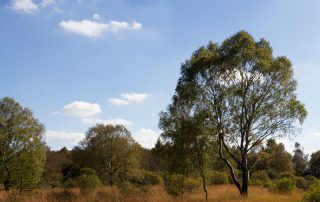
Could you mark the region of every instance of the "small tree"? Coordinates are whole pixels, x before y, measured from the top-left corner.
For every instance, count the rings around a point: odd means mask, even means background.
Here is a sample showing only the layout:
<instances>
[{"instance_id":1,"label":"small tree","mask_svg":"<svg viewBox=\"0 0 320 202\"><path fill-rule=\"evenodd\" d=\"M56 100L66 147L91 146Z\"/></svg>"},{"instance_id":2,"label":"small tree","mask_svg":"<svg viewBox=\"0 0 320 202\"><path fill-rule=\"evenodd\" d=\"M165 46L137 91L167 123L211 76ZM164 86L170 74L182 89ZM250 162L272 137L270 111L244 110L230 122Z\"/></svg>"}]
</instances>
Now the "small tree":
<instances>
[{"instance_id":1,"label":"small tree","mask_svg":"<svg viewBox=\"0 0 320 202\"><path fill-rule=\"evenodd\" d=\"M307 168L308 162L308 155L305 155L301 146L297 141L295 144L294 154L292 159L295 173L296 175L301 176L305 174Z\"/></svg>"},{"instance_id":2,"label":"small tree","mask_svg":"<svg viewBox=\"0 0 320 202\"><path fill-rule=\"evenodd\" d=\"M130 132L123 126L116 125L118 126L97 124L97 125L93 127L88 130L86 138L81 142L81 148L90 158L91 165L96 169L101 177L107 176L109 185L112 186L114 185L114 179L117 174L121 171L127 169L132 162L132 158L134 154L133 150L136 144L131 136Z\"/></svg>"}]
</instances>

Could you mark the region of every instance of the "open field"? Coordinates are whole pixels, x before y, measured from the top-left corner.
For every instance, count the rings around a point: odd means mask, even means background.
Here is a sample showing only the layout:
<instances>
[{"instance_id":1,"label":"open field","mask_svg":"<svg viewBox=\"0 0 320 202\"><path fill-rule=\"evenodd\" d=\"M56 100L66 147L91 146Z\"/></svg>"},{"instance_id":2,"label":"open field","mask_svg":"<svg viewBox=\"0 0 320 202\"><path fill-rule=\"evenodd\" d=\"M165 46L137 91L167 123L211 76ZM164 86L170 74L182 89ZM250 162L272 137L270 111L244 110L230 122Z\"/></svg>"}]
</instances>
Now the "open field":
<instances>
[{"instance_id":1,"label":"open field","mask_svg":"<svg viewBox=\"0 0 320 202\"><path fill-rule=\"evenodd\" d=\"M59 202L63 201L96 202L100 201L121 202L134 202L138 201L147 202L162 202L185 201L192 202L205 201L203 193L201 190L178 197L172 197L166 193L162 186L153 186L148 193L122 193L116 188L103 187L90 194L81 195L79 189L71 190L75 195L67 198L62 197L61 192L64 190L58 189L37 190L31 193L26 193L21 197L14 193L15 192L7 193L1 190L0 201L12 201L35 202ZM299 201L303 195L303 191L299 190L295 190L291 195L283 195L275 193L271 193L266 189L258 187L251 187L248 199L242 199L234 186L230 185L209 186L209 201L226 202L239 202L237 201L246 202L279 202L283 201L290 202Z\"/></svg>"}]
</instances>

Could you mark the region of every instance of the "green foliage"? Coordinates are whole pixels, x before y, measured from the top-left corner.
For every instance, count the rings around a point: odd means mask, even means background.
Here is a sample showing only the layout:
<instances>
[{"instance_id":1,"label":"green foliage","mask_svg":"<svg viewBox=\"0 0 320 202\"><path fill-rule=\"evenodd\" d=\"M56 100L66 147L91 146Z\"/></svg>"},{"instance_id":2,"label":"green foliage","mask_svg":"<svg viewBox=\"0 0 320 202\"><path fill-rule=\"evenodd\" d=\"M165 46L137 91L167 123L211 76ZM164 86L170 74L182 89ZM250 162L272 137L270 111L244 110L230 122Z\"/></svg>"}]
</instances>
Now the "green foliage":
<instances>
[{"instance_id":1,"label":"green foliage","mask_svg":"<svg viewBox=\"0 0 320 202\"><path fill-rule=\"evenodd\" d=\"M96 171L93 169L92 168L84 167L85 168L81 168L80 171L80 175L96 175Z\"/></svg>"},{"instance_id":2,"label":"green foliage","mask_svg":"<svg viewBox=\"0 0 320 202\"><path fill-rule=\"evenodd\" d=\"M0 143L1 147L0 158L0 179L7 191L11 187L16 187L21 191L25 189L31 189L36 187L40 181L42 175L45 159L45 145L43 142L43 138L44 126L35 118L30 110L21 106L13 98L6 97L0 100Z\"/></svg>"},{"instance_id":3,"label":"green foliage","mask_svg":"<svg viewBox=\"0 0 320 202\"><path fill-rule=\"evenodd\" d=\"M251 176L251 184L254 185L265 185L270 179L268 175L267 171L263 170L261 170L254 172Z\"/></svg>"},{"instance_id":4,"label":"green foliage","mask_svg":"<svg viewBox=\"0 0 320 202\"><path fill-rule=\"evenodd\" d=\"M208 181L209 179L209 184L213 185L218 184L228 184L229 182L228 174L224 172L215 171L211 171L208 178L209 178Z\"/></svg>"},{"instance_id":5,"label":"green foliage","mask_svg":"<svg viewBox=\"0 0 320 202\"><path fill-rule=\"evenodd\" d=\"M199 180L181 175L177 174L178 175L171 175L165 182L165 188L168 193L177 196L187 192L191 192L195 190L199 189L200 185Z\"/></svg>"},{"instance_id":6,"label":"green foliage","mask_svg":"<svg viewBox=\"0 0 320 202\"><path fill-rule=\"evenodd\" d=\"M301 176L305 174L307 169L308 161L308 155L305 155L303 150L300 144L296 142L295 144L295 148L293 158L292 158L294 169L296 175Z\"/></svg>"},{"instance_id":7,"label":"green foliage","mask_svg":"<svg viewBox=\"0 0 320 202\"><path fill-rule=\"evenodd\" d=\"M309 173L313 176L317 178L320 178L320 150L316 152L311 154L311 156L309 164Z\"/></svg>"},{"instance_id":8,"label":"green foliage","mask_svg":"<svg viewBox=\"0 0 320 202\"><path fill-rule=\"evenodd\" d=\"M320 200L320 181L316 181L305 194L303 198L303 201L306 202L319 202Z\"/></svg>"},{"instance_id":9,"label":"green foliage","mask_svg":"<svg viewBox=\"0 0 320 202\"><path fill-rule=\"evenodd\" d=\"M49 197L50 199L50 201L68 202L74 202L78 201L77 195L73 192L68 190L63 190L65 191L60 192L62 191L57 191L51 192Z\"/></svg>"},{"instance_id":10,"label":"green foliage","mask_svg":"<svg viewBox=\"0 0 320 202\"><path fill-rule=\"evenodd\" d=\"M295 177L295 181L296 187L302 189L307 190L309 188L309 184L307 180L303 177L298 176L300 177Z\"/></svg>"},{"instance_id":11,"label":"green foliage","mask_svg":"<svg viewBox=\"0 0 320 202\"><path fill-rule=\"evenodd\" d=\"M137 161L136 156L137 151L140 146L136 144L131 136L130 132L123 126L117 125L117 126L97 124L97 125L93 127L88 130L86 138L80 143L80 147L76 149L78 154L77 159L85 165L92 167L96 170L100 178L110 185L114 185L115 179L119 173L124 172L130 167L136 167L139 162ZM83 162L83 157L86 157Z\"/></svg>"},{"instance_id":12,"label":"green foliage","mask_svg":"<svg viewBox=\"0 0 320 202\"><path fill-rule=\"evenodd\" d=\"M85 193L84 194L92 192L97 188L100 186L101 186L101 182L98 176L93 174L89 175L84 174L84 175L79 176L77 179L78 184L81 190L81 193Z\"/></svg>"},{"instance_id":13,"label":"green foliage","mask_svg":"<svg viewBox=\"0 0 320 202\"><path fill-rule=\"evenodd\" d=\"M143 180L144 184L149 185L157 185L161 183L162 183L162 178L160 176L153 172L149 171L143 171L144 178Z\"/></svg>"},{"instance_id":14,"label":"green foliage","mask_svg":"<svg viewBox=\"0 0 320 202\"><path fill-rule=\"evenodd\" d=\"M283 178L278 180L277 180L275 184L275 191L276 191L283 194L288 194L292 193L292 192L295 188L295 181L293 179L287 178Z\"/></svg>"},{"instance_id":15,"label":"green foliage","mask_svg":"<svg viewBox=\"0 0 320 202\"><path fill-rule=\"evenodd\" d=\"M70 178L66 180L63 184L64 188L67 189L76 188L78 185L77 180L72 178Z\"/></svg>"}]
</instances>

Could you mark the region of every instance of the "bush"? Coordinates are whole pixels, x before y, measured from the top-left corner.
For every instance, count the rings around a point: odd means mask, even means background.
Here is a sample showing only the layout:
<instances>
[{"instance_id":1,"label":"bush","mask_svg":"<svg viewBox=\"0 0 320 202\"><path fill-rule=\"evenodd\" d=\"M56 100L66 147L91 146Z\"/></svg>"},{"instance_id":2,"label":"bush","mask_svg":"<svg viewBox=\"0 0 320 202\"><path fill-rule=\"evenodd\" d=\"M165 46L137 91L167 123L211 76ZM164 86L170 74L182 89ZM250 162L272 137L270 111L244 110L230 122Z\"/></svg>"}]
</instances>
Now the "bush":
<instances>
[{"instance_id":1,"label":"bush","mask_svg":"<svg viewBox=\"0 0 320 202\"><path fill-rule=\"evenodd\" d=\"M184 193L193 191L199 188L200 186L200 185L199 181L193 178L188 177L188 178L182 175L181 175L177 174L179 175L174 175L170 176L168 180L165 183L165 188L168 193L176 196L180 195Z\"/></svg>"},{"instance_id":2,"label":"bush","mask_svg":"<svg viewBox=\"0 0 320 202\"><path fill-rule=\"evenodd\" d=\"M48 201L52 201L67 202L71 202L75 201L74 202L78 201L77 199L77 195L71 191L65 190L61 192L51 192L49 197L52 198Z\"/></svg>"},{"instance_id":3,"label":"bush","mask_svg":"<svg viewBox=\"0 0 320 202\"><path fill-rule=\"evenodd\" d=\"M224 172L214 171L209 174L209 184L213 185L218 184L228 184L229 182L228 174Z\"/></svg>"},{"instance_id":4,"label":"bush","mask_svg":"<svg viewBox=\"0 0 320 202\"><path fill-rule=\"evenodd\" d=\"M66 180L63 185L64 187L64 188L68 189L77 187L78 185L77 186L77 181L75 179L71 178L70 178Z\"/></svg>"},{"instance_id":5,"label":"bush","mask_svg":"<svg viewBox=\"0 0 320 202\"><path fill-rule=\"evenodd\" d=\"M251 179L250 181L252 185L258 185L262 186L263 185L270 180L268 175L267 171L263 170L260 170L255 172L251 175Z\"/></svg>"},{"instance_id":6,"label":"bush","mask_svg":"<svg viewBox=\"0 0 320 202\"><path fill-rule=\"evenodd\" d=\"M303 177L295 177L295 179L296 187L302 189L307 190L309 188L309 184L305 178Z\"/></svg>"},{"instance_id":7,"label":"bush","mask_svg":"<svg viewBox=\"0 0 320 202\"><path fill-rule=\"evenodd\" d=\"M161 183L162 182L162 178L158 175L153 172L149 171L145 171L143 172L144 178L144 184L149 185L156 185Z\"/></svg>"},{"instance_id":8,"label":"bush","mask_svg":"<svg viewBox=\"0 0 320 202\"><path fill-rule=\"evenodd\" d=\"M82 168L80 171L80 175L96 175L96 171L93 169L86 167Z\"/></svg>"},{"instance_id":9,"label":"bush","mask_svg":"<svg viewBox=\"0 0 320 202\"><path fill-rule=\"evenodd\" d=\"M275 187L275 191L280 192L278 193L288 194L292 192L295 188L295 181L293 179L287 178L283 178L281 179L280 179L276 182Z\"/></svg>"},{"instance_id":10,"label":"bush","mask_svg":"<svg viewBox=\"0 0 320 202\"><path fill-rule=\"evenodd\" d=\"M273 182L270 180L268 180L263 183L263 187L269 189L270 190L274 190L274 186L275 186Z\"/></svg>"},{"instance_id":11,"label":"bush","mask_svg":"<svg viewBox=\"0 0 320 202\"><path fill-rule=\"evenodd\" d=\"M305 194L303 198L303 201L306 202L319 202L320 200L320 181L316 181L318 182L315 182Z\"/></svg>"},{"instance_id":12,"label":"bush","mask_svg":"<svg viewBox=\"0 0 320 202\"><path fill-rule=\"evenodd\" d=\"M84 194L92 192L101 185L101 182L98 176L94 175L88 175L84 174L86 175L80 175L82 176L78 177L78 184L81 190L81 193L85 193Z\"/></svg>"}]
</instances>

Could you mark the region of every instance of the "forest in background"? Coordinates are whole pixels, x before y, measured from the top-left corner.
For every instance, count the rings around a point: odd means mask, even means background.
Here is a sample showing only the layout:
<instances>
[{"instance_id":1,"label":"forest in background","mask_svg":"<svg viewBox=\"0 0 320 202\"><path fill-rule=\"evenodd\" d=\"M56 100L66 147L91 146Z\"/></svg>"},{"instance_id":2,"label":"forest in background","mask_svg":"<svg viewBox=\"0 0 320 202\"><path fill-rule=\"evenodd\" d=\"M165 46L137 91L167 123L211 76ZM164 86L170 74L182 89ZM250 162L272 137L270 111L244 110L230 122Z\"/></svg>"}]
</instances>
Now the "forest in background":
<instances>
[{"instance_id":1,"label":"forest in background","mask_svg":"<svg viewBox=\"0 0 320 202\"><path fill-rule=\"evenodd\" d=\"M195 51L189 60L182 64L181 73L172 102L160 115L159 127L163 131L153 149L145 149L135 142L130 133L124 126L98 124L88 129L86 136L78 145L71 150L64 148L58 151L52 151L43 140L44 126L36 119L28 108L23 107L12 98L7 97L0 99L0 165L2 188L9 193L16 193L14 200L19 200L19 196L38 190L52 189L53 201L77 201L79 196L71 190L79 188L81 196L86 197L102 187L116 187L120 194L133 193L137 195L150 192L156 187L163 187L166 193L173 197L177 197L201 190L203 193L202 200L210 200L210 185L224 185L233 184L243 199L251 196L251 188L262 187L272 193L288 195L295 193L295 189L304 190L303 201L320 201L320 150L309 156L305 154L301 145L296 142L294 151L286 151L283 144L275 142L275 138L295 135L307 114L303 104L298 100L295 92L297 83L293 78L291 63L286 57L273 57L271 45L264 39L256 41L246 32L240 31L220 44L211 42ZM108 194L100 193L93 196L108 200ZM63 191L55 192L56 187Z\"/></svg>"}]
</instances>

